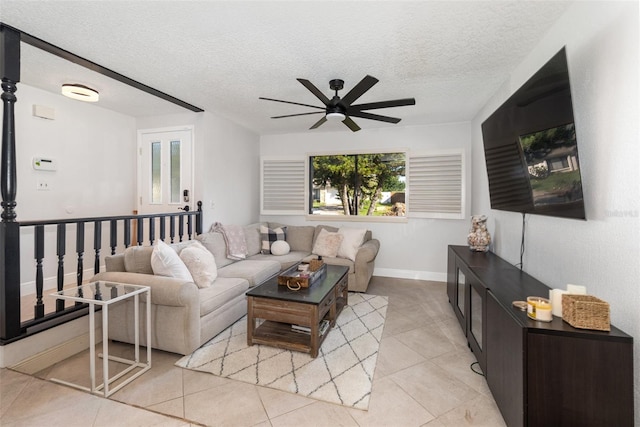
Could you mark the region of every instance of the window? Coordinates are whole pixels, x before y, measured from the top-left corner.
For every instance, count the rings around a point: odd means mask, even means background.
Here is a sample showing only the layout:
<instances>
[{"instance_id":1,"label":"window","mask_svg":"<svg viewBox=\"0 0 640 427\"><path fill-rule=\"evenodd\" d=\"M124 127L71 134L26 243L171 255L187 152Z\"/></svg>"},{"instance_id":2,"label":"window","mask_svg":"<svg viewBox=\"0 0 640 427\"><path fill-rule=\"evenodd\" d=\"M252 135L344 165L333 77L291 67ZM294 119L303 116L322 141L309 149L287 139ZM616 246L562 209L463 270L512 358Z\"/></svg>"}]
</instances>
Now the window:
<instances>
[{"instance_id":1,"label":"window","mask_svg":"<svg viewBox=\"0 0 640 427\"><path fill-rule=\"evenodd\" d=\"M405 216L405 153L374 153L372 154L355 154L311 156L309 160L311 173L310 192L314 196L309 205L309 213L313 215L374 216Z\"/></svg>"},{"instance_id":2,"label":"window","mask_svg":"<svg viewBox=\"0 0 640 427\"><path fill-rule=\"evenodd\" d=\"M388 220L403 218L429 218L464 219L467 215L465 201L466 166L464 160L464 150L449 150L445 152L422 154L411 154L403 152L350 154L314 155L285 158L261 158L261 215L308 215L326 218L334 217L343 220L348 216L354 219Z\"/></svg>"}]
</instances>

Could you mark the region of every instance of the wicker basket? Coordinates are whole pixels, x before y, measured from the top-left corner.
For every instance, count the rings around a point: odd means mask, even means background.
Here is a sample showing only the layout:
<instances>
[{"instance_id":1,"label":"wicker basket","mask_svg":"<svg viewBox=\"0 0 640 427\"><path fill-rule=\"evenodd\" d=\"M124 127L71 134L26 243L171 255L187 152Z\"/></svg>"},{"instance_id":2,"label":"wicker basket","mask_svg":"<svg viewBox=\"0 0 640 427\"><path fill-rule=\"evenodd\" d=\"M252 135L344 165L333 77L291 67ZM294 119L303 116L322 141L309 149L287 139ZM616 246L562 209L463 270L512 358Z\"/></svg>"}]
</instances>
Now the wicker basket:
<instances>
[{"instance_id":1,"label":"wicker basket","mask_svg":"<svg viewBox=\"0 0 640 427\"><path fill-rule=\"evenodd\" d=\"M608 303L593 296L587 295L582 295L564 294L562 297L562 319L575 328L606 331L610 331L610 308Z\"/></svg>"},{"instance_id":2,"label":"wicker basket","mask_svg":"<svg viewBox=\"0 0 640 427\"><path fill-rule=\"evenodd\" d=\"M310 271L314 272L320 269L324 263L323 260L319 259L313 259L309 261L310 269Z\"/></svg>"}]
</instances>

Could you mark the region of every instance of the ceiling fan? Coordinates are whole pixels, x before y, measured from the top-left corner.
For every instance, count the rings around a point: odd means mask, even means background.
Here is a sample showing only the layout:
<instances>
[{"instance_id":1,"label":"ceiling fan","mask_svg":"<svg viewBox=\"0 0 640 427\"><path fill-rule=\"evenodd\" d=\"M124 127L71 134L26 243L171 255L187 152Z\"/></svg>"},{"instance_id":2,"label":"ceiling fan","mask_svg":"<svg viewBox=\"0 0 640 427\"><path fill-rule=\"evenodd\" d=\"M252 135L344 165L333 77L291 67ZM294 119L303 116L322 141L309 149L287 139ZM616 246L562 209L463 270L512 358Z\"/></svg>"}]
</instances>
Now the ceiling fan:
<instances>
[{"instance_id":1,"label":"ceiling fan","mask_svg":"<svg viewBox=\"0 0 640 427\"><path fill-rule=\"evenodd\" d=\"M334 79L329 82L330 89L336 92L331 100L308 80L300 78L296 79L321 101L325 105L321 107L307 104L262 97L258 99L303 106L323 110L318 111L270 117L274 119L323 113L326 114L309 129L316 129L328 120L341 121L354 132L361 129L350 117L355 117L392 123L398 123L402 119L370 113L363 111L368 110L404 106L415 105L415 98L409 98L353 105L351 104L355 101L379 81L374 77L367 75L341 99L338 95L338 91L344 88L344 80Z\"/></svg>"}]
</instances>

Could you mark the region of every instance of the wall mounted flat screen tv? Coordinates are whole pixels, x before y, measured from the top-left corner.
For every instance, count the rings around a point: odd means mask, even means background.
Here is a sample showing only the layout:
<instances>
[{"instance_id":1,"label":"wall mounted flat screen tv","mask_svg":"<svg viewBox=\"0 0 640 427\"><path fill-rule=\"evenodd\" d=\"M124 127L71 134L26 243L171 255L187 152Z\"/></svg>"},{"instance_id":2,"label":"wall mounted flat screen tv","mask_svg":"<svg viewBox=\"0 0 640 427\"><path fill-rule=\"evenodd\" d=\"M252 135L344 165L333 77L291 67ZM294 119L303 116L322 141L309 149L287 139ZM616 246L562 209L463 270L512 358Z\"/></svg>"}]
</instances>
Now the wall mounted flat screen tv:
<instances>
[{"instance_id":1,"label":"wall mounted flat screen tv","mask_svg":"<svg viewBox=\"0 0 640 427\"><path fill-rule=\"evenodd\" d=\"M585 214L578 149L566 55L564 48L552 58L482 124L482 129L485 157L488 176L491 207L500 210L581 219L585 219Z\"/></svg>"}]
</instances>

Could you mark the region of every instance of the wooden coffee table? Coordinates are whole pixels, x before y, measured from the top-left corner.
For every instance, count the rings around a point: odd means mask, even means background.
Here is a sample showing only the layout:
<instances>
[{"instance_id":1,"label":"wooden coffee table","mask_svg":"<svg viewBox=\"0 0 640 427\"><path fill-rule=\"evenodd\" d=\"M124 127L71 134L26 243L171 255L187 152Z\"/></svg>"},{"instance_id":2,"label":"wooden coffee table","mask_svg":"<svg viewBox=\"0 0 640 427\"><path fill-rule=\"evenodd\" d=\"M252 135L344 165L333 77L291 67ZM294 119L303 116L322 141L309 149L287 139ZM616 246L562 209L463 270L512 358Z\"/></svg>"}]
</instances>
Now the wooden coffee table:
<instances>
[{"instance_id":1,"label":"wooden coffee table","mask_svg":"<svg viewBox=\"0 0 640 427\"><path fill-rule=\"evenodd\" d=\"M247 345L262 344L308 353L313 357L317 357L319 348L329 331L335 324L336 318L348 302L347 275L348 267L328 265L326 275L308 288L303 288L297 291L290 290L287 286L278 285L276 277L246 292L248 302L247 325ZM309 333L299 332L293 329L292 325L310 328ZM329 322L329 327L321 334L319 325L325 320Z\"/></svg>"}]
</instances>

